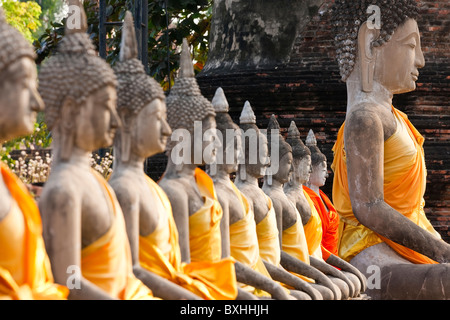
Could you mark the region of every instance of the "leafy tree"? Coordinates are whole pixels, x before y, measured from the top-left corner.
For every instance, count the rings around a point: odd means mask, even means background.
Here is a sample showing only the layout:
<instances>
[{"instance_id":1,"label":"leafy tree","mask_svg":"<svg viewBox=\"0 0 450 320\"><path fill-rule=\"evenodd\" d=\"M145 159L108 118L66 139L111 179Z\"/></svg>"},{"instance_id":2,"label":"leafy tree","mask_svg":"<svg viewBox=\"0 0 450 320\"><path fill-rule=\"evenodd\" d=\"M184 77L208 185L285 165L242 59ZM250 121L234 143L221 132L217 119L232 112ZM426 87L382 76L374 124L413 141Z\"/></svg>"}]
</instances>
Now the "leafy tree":
<instances>
[{"instance_id":1,"label":"leafy tree","mask_svg":"<svg viewBox=\"0 0 450 320\"><path fill-rule=\"evenodd\" d=\"M210 25L212 9L212 0L184 0L158 1L149 1L148 10L148 55L150 75L160 82L164 89L169 89L169 79L171 85L174 80L174 76L179 66L179 49L183 38L187 38L192 47L195 61L195 69L198 73L202 69L207 57L208 47L208 33ZM39 58L35 61L39 64L54 52L55 48L64 35L65 18L62 22L51 22L49 27L34 44ZM99 39L99 14L98 1L92 0L84 0L84 6L89 24L88 33L98 49ZM113 66L118 59L120 50L121 30L121 25L115 25L107 27L107 55L106 60ZM133 10L134 0L107 0L106 17L108 22L123 21L126 10ZM168 1L167 16L165 6Z\"/></svg>"},{"instance_id":2,"label":"leafy tree","mask_svg":"<svg viewBox=\"0 0 450 320\"><path fill-rule=\"evenodd\" d=\"M19 2L12 0L0 0L0 2L3 8L7 22L16 28L24 35L26 39L32 42L36 39L33 34L38 28L41 24L39 18L41 14L41 8L38 3L33 1Z\"/></svg>"}]
</instances>

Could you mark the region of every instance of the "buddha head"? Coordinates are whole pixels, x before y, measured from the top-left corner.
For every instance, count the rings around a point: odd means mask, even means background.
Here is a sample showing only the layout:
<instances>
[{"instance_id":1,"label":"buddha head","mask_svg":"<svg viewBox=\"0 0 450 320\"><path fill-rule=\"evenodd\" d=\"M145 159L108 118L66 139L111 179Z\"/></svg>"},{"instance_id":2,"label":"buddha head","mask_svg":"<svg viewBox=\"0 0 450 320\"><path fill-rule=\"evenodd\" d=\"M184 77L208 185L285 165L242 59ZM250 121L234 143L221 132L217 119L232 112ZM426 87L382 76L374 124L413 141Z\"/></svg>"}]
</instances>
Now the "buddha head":
<instances>
[{"instance_id":1,"label":"buddha head","mask_svg":"<svg viewBox=\"0 0 450 320\"><path fill-rule=\"evenodd\" d=\"M125 162L129 161L130 153L137 155L140 158L146 158L152 155L163 152L166 146L167 140L171 133L171 130L166 120L166 111L165 96L161 87L154 79L147 75L141 62L137 57L138 51L133 19L131 12L127 11L125 17L122 32L122 38L120 55L119 59L114 68L118 83L117 88L117 111L121 120L122 126L118 131L115 138L115 155Z\"/></svg>"},{"instance_id":2,"label":"buddha head","mask_svg":"<svg viewBox=\"0 0 450 320\"><path fill-rule=\"evenodd\" d=\"M2 8L0 6L0 40L2 49L0 55L0 144L7 140L20 136L26 135L32 132L36 118L36 113L43 110L44 105L40 96L37 90L37 69L34 61L35 57L34 51L30 43L21 35L19 31L12 27L7 22Z\"/></svg>"},{"instance_id":3,"label":"buddha head","mask_svg":"<svg viewBox=\"0 0 450 320\"><path fill-rule=\"evenodd\" d=\"M325 155L321 152L317 145L317 141L315 137L314 132L310 130L307 137L305 142L307 147L310 149L311 155L311 168L312 168L310 177L309 184L314 186L321 187L325 185L326 180L328 176L327 163L327 159Z\"/></svg>"},{"instance_id":4,"label":"buddha head","mask_svg":"<svg viewBox=\"0 0 450 320\"><path fill-rule=\"evenodd\" d=\"M419 31L417 23L418 11L418 5L416 0L376 0L372 1L362 0L349 1L345 0L336 0L333 9L332 21L334 29L337 58L342 80L347 82L352 81L361 83L361 90L365 92L372 92L376 82L393 94L398 94L415 90L419 72L418 69L423 67L425 63L421 48Z\"/></svg>"},{"instance_id":5,"label":"buddha head","mask_svg":"<svg viewBox=\"0 0 450 320\"><path fill-rule=\"evenodd\" d=\"M72 0L69 4L79 6L80 10L76 10L74 14L79 14L80 24L75 26L67 24L64 37L57 49L57 53L49 58L42 66L39 75L39 89L46 106L46 123L52 132L55 156L57 160L66 161L70 158L74 147L84 151L89 152L112 145L115 132L120 125L120 121L116 109L116 91L117 81L112 68L95 52L95 48L87 33L87 22L82 3L76 0Z\"/></svg>"},{"instance_id":6,"label":"buddha head","mask_svg":"<svg viewBox=\"0 0 450 320\"><path fill-rule=\"evenodd\" d=\"M269 149L269 153L271 156L271 168L273 168L272 172L267 173L272 174L272 178L278 181L283 184L288 182L292 167L293 158L292 147L287 143L283 137L280 132L280 127L275 115L272 115L269 121L267 131L267 137ZM278 157L272 156L277 152ZM278 161L278 164L273 162ZM272 139L276 139L275 141Z\"/></svg>"},{"instance_id":7,"label":"buddha head","mask_svg":"<svg viewBox=\"0 0 450 320\"><path fill-rule=\"evenodd\" d=\"M261 178L265 176L266 171L270 163L268 147L268 143L266 135L261 132L260 131L256 124L256 116L255 116L249 101L245 101L239 120L240 122L239 126L242 133L242 150L243 154L241 162L242 165L239 171L241 180L245 180L246 173L257 178Z\"/></svg>"},{"instance_id":8,"label":"buddha head","mask_svg":"<svg viewBox=\"0 0 450 320\"><path fill-rule=\"evenodd\" d=\"M238 125L235 124L228 112L229 108L228 102L224 93L223 89L218 87L212 100L212 104L215 110L216 116L215 116L217 132L220 137L219 139L222 146L216 157L216 165L220 166L226 172L230 174L237 171L242 151L242 141L241 132Z\"/></svg>"},{"instance_id":9,"label":"buddha head","mask_svg":"<svg viewBox=\"0 0 450 320\"><path fill-rule=\"evenodd\" d=\"M202 95L197 83L195 76L187 39L183 39L182 49L180 57L180 68L178 77L166 100L167 108L167 119L170 126L173 131L171 141L168 142L167 151L173 160L182 158L185 164L187 163L198 165L212 164L215 160L215 154L218 147L218 141L216 131L216 127L215 112L211 102ZM184 152L190 153L188 156Z\"/></svg>"},{"instance_id":10,"label":"buddha head","mask_svg":"<svg viewBox=\"0 0 450 320\"><path fill-rule=\"evenodd\" d=\"M286 141L292 148L293 161L291 173L289 181L290 185L296 184L303 185L309 181L311 172L311 152L308 147L306 147L300 137L300 133L294 121L292 121L288 129L288 133Z\"/></svg>"}]
</instances>

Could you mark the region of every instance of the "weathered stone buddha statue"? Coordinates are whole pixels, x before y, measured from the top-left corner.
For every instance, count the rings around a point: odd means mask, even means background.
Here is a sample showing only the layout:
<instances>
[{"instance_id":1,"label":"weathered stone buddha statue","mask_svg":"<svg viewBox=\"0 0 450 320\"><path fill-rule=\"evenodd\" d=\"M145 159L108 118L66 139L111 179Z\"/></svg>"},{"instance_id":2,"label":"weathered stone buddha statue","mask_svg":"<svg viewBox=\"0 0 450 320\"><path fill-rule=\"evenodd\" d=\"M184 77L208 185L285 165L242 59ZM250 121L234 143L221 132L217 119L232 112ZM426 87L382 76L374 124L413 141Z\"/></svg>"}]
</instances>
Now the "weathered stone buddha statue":
<instances>
[{"instance_id":1,"label":"weathered stone buddha statue","mask_svg":"<svg viewBox=\"0 0 450 320\"><path fill-rule=\"evenodd\" d=\"M417 24L418 8L415 0L404 0L395 2L375 1L370 3L378 6L381 16L381 25L369 18L363 1L336 1L333 16L338 59L341 75L347 86L347 112L345 122L339 132L334 148L334 160L332 166L334 172L333 201L341 220L339 255L355 266L368 277L368 294L375 299L448 299L450 290L449 264L450 258L450 245L443 241L427 219L423 210L426 179L423 145L424 139L404 114L392 105L393 95L415 90L419 70L425 64L420 42L420 32Z\"/></svg>"},{"instance_id":2,"label":"weathered stone buddha statue","mask_svg":"<svg viewBox=\"0 0 450 320\"><path fill-rule=\"evenodd\" d=\"M130 248L123 214L114 192L102 176L92 169L90 163L90 156L93 151L112 145L115 131L121 124L116 109L116 78L113 71L107 63L98 56L86 32L87 24L83 7L77 0L69 4L79 6L80 17L75 17L80 23L79 27L67 25L64 38L58 48L58 52L50 58L42 67L39 75L40 91L46 106L46 121L53 137L53 158L51 174L43 189L39 204L43 222L45 243L52 265L55 281L61 284L67 284L70 290L69 299L154 299L152 291L134 276Z\"/></svg>"},{"instance_id":3,"label":"weathered stone buddha statue","mask_svg":"<svg viewBox=\"0 0 450 320\"><path fill-rule=\"evenodd\" d=\"M37 205L25 186L18 177L13 174L6 164L0 161L0 294L0 300L15 299L65 299L68 294L68 288L54 283L52 273L42 235L42 226L40 214ZM0 45L2 49L0 56L0 147L3 142L18 137L32 133L37 112L42 111L45 106L37 90L37 69L34 61L35 55L33 48L20 33L6 22L5 16L2 8L0 8Z\"/></svg>"},{"instance_id":4,"label":"weathered stone buddha statue","mask_svg":"<svg viewBox=\"0 0 450 320\"><path fill-rule=\"evenodd\" d=\"M222 147L216 157L216 161L206 168L213 180L223 212L222 223L228 226L228 234L222 234L222 238L228 237L228 241L223 241L222 255L227 256L231 255L236 261L237 274L241 287L257 296L270 296L275 299L290 299L289 293L300 299L310 299L309 295L302 292L291 292L272 279L260 255L258 239L253 211L246 197L236 186L229 176L238 170L238 161L241 157L242 147L242 140L240 128L233 122L228 112L229 106L222 88L218 88L212 101L216 114L216 121L218 133L222 138Z\"/></svg>"},{"instance_id":5,"label":"weathered stone buddha statue","mask_svg":"<svg viewBox=\"0 0 450 320\"><path fill-rule=\"evenodd\" d=\"M314 133L311 129L308 134L305 142L311 153L311 172L309 180L304 188L313 202L322 222L322 244L324 249L334 255L338 255L337 244L338 246L338 237L339 217L333 204L324 192L319 188L325 185L328 176L327 161L326 156L322 153L318 147Z\"/></svg>"},{"instance_id":6,"label":"weathered stone buddha statue","mask_svg":"<svg viewBox=\"0 0 450 320\"><path fill-rule=\"evenodd\" d=\"M340 268L345 277L332 269L334 274L344 280L349 286L351 292L350 296L354 298L359 296L360 292L364 292L366 285L366 279L356 268L329 251L324 245L323 241L324 225L315 203L312 199L305 184L314 179L310 179L311 174L311 158L316 158L316 155L308 147L303 144L297 127L293 121L292 121L289 127L286 141L292 147L293 159L293 164L289 180L284 186L284 190L289 199L294 203L302 218L305 235L308 246L309 255L314 258L311 263L320 269L322 264L315 265L315 259L323 260L328 264ZM304 216L307 219L306 224L303 220Z\"/></svg>"},{"instance_id":7,"label":"weathered stone buddha statue","mask_svg":"<svg viewBox=\"0 0 450 320\"><path fill-rule=\"evenodd\" d=\"M334 298L339 299L347 299L350 293L350 289L343 276L336 273L332 268L322 261L310 256L302 221L299 213L294 203L290 201L283 189L284 184L288 182L293 159L291 146L286 142L280 132L280 127L274 115L272 115L269 121L267 132L268 148L271 159L271 165L274 169L266 172L262 189L272 200L277 220L277 226L279 231L282 256L282 264L284 267L283 258L286 257L286 261L292 261L298 263L302 263L305 269L301 275L306 275L305 272L318 271L317 265L326 276L324 278L330 289L334 290ZM278 159L278 164L274 163L273 159ZM275 158L275 153L279 154ZM287 266L286 269L291 270Z\"/></svg>"},{"instance_id":8,"label":"weathered stone buddha statue","mask_svg":"<svg viewBox=\"0 0 450 320\"><path fill-rule=\"evenodd\" d=\"M109 182L115 192L125 218L133 265L133 270L136 276L151 289L154 294L163 299L199 299L196 295L185 289L181 286L177 285L177 276L181 269L181 262L175 259L180 256L178 245L176 241L177 231L173 224L173 218L168 200L161 188L145 174L143 165L146 158L165 150L166 142L172 131L166 121L165 95L159 84L152 78L147 75L142 64L137 58L137 44L133 20L131 12L127 12L123 23L120 61L116 63L114 70L118 80L117 93L117 109L122 125L115 136L114 145L114 151L115 159L112 173ZM189 281L178 281L182 285ZM196 281L190 278L190 285Z\"/></svg>"},{"instance_id":9,"label":"weathered stone buddha statue","mask_svg":"<svg viewBox=\"0 0 450 320\"><path fill-rule=\"evenodd\" d=\"M301 276L303 271L307 269L329 285L333 290L335 289L326 276L300 261L299 263L288 257L282 258L285 254L281 250L279 231L277 225L277 219L272 200L260 187L258 180L264 176L269 163L267 140L266 135L261 132L256 125L256 118L248 101L245 104L240 117L240 127L243 134L242 138L244 155L239 165L239 168L236 174L235 184L240 191L245 195L250 207L254 212L254 216L260 252L261 257L272 278L289 287L307 293L313 300L330 299L335 298L332 290L324 286L317 286L305 280L306 278ZM281 263L288 261L287 267ZM295 270L295 274L290 272Z\"/></svg>"},{"instance_id":10,"label":"weathered stone buddha statue","mask_svg":"<svg viewBox=\"0 0 450 320\"><path fill-rule=\"evenodd\" d=\"M238 288L236 279L235 260L222 254L222 227L221 222L223 214L212 179L199 167L214 161L218 141L216 131L215 111L210 101L203 97L197 84L187 41L183 39L179 75L166 100L168 122L173 132L172 137L167 146L168 163L163 176L159 182L160 187L165 191L172 207L173 215L178 232L178 240L182 263L202 268L203 276L214 283L217 289L221 291L222 299L253 298L250 294Z\"/></svg>"}]
</instances>

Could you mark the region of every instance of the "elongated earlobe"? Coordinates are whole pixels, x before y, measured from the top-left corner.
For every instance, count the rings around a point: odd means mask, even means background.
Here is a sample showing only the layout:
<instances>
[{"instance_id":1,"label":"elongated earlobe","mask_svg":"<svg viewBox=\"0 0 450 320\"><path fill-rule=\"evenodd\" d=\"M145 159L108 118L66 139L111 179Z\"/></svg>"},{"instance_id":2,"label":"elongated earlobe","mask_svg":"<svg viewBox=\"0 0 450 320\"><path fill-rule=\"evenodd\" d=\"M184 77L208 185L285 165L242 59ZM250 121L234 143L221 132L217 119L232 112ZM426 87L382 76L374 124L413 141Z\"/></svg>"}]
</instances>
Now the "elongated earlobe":
<instances>
[{"instance_id":1,"label":"elongated earlobe","mask_svg":"<svg viewBox=\"0 0 450 320\"><path fill-rule=\"evenodd\" d=\"M61 161L68 161L72 153L74 142L75 144L75 129L77 117L74 111L75 103L73 99L67 98L63 103L61 115L60 136L61 134L60 143L60 157Z\"/></svg>"},{"instance_id":2,"label":"elongated earlobe","mask_svg":"<svg viewBox=\"0 0 450 320\"><path fill-rule=\"evenodd\" d=\"M127 116L123 115L121 115L122 126L121 135L121 161L125 163L129 161L130 157L131 147L131 136L129 120Z\"/></svg>"},{"instance_id":3,"label":"elongated earlobe","mask_svg":"<svg viewBox=\"0 0 450 320\"><path fill-rule=\"evenodd\" d=\"M358 37L358 45L359 57L361 68L361 78L362 90L365 92L371 92L373 88L374 73L376 60L376 56L374 53L372 45L373 41L377 38L379 34L379 30L375 29L370 29L367 25L367 21L361 25L359 30Z\"/></svg>"}]
</instances>

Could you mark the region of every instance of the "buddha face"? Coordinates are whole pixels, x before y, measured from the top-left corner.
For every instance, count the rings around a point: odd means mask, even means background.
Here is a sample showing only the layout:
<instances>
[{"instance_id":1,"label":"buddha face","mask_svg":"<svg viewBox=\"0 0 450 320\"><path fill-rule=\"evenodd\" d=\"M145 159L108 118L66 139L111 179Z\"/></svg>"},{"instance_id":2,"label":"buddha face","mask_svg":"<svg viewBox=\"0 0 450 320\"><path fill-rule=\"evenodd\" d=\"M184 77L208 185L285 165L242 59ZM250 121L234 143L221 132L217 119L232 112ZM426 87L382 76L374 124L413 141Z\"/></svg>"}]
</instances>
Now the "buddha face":
<instances>
[{"instance_id":1,"label":"buddha face","mask_svg":"<svg viewBox=\"0 0 450 320\"><path fill-rule=\"evenodd\" d=\"M0 125L0 140L8 140L20 136L30 134L33 130L36 119L36 113L44 109L44 104L37 90L37 75L36 66L33 60L27 57L23 57L10 65L7 69L2 72L0 86L0 110L1 114Z\"/></svg>"},{"instance_id":2,"label":"buddha face","mask_svg":"<svg viewBox=\"0 0 450 320\"><path fill-rule=\"evenodd\" d=\"M310 178L311 170L311 155L307 155L296 161L296 165L297 166L293 167L293 174L298 180L299 184L304 184L308 182Z\"/></svg>"},{"instance_id":3,"label":"buddha face","mask_svg":"<svg viewBox=\"0 0 450 320\"><path fill-rule=\"evenodd\" d=\"M241 131L237 127L234 128L235 134L232 139L227 139L226 135L223 136L223 143L226 145L223 149L223 165L227 173L232 173L237 171L239 162L242 155L242 138ZM232 155L232 157L229 156Z\"/></svg>"},{"instance_id":4,"label":"buddha face","mask_svg":"<svg viewBox=\"0 0 450 320\"><path fill-rule=\"evenodd\" d=\"M108 85L98 90L89 96L85 104L80 108L78 116L75 137L75 144L80 148L87 151L92 151L109 146L113 143L113 141L116 129L120 126L120 120L116 110L116 90L114 86Z\"/></svg>"},{"instance_id":5,"label":"buddha face","mask_svg":"<svg viewBox=\"0 0 450 320\"><path fill-rule=\"evenodd\" d=\"M258 132L257 143L258 148L254 148L250 145L253 141L253 139L249 139L246 143L245 148L245 152L248 153L244 155L246 160L246 172L252 176L258 178L262 178L266 173L266 171L270 164L267 138L264 133Z\"/></svg>"},{"instance_id":6,"label":"buddha face","mask_svg":"<svg viewBox=\"0 0 450 320\"><path fill-rule=\"evenodd\" d=\"M396 94L413 91L416 87L416 82L419 74L418 69L425 65L424 57L421 48L420 35L417 23L414 19L408 19L404 24L397 28L389 41L379 48L374 48L377 52L377 59L374 72L374 80L377 81L392 93Z\"/></svg>"},{"instance_id":7,"label":"buddha face","mask_svg":"<svg viewBox=\"0 0 450 320\"><path fill-rule=\"evenodd\" d=\"M217 135L216 122L214 116L208 116L202 120L202 135L201 137L194 135L194 147L193 149L197 156L194 154L193 163L199 165L212 164L216 159L216 154L219 147L221 146ZM201 156L201 163L195 160ZM201 146L201 150L198 149L198 146ZM201 139L201 141L197 140Z\"/></svg>"},{"instance_id":8,"label":"buddha face","mask_svg":"<svg viewBox=\"0 0 450 320\"><path fill-rule=\"evenodd\" d=\"M316 185L314 186L320 187L324 186L327 178L328 176L327 165L326 161L323 161L319 163L312 167L312 170L309 181L311 185Z\"/></svg>"},{"instance_id":9,"label":"buddha face","mask_svg":"<svg viewBox=\"0 0 450 320\"><path fill-rule=\"evenodd\" d=\"M287 152L280 158L278 171L274 174L274 178L283 184L287 182L288 182L293 160L292 152Z\"/></svg>"},{"instance_id":10,"label":"buddha face","mask_svg":"<svg viewBox=\"0 0 450 320\"><path fill-rule=\"evenodd\" d=\"M144 107L137 115L135 125L132 129L134 133L133 142L133 152L144 158L163 152L166 146L167 140L170 136L172 132L166 120L166 106L164 102L159 99L155 99Z\"/></svg>"}]
</instances>

